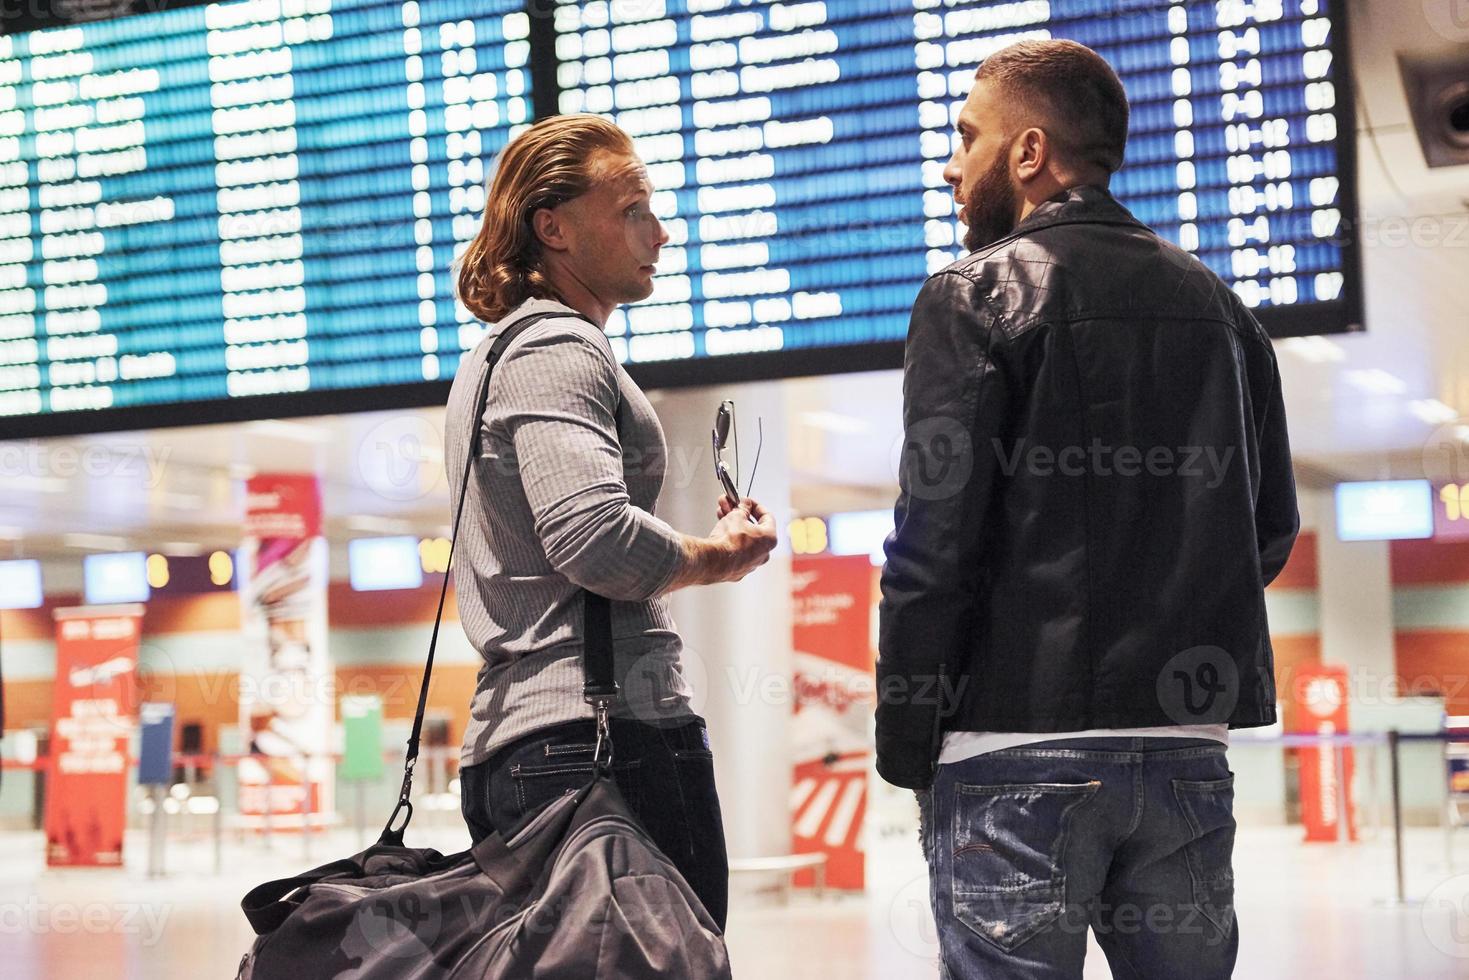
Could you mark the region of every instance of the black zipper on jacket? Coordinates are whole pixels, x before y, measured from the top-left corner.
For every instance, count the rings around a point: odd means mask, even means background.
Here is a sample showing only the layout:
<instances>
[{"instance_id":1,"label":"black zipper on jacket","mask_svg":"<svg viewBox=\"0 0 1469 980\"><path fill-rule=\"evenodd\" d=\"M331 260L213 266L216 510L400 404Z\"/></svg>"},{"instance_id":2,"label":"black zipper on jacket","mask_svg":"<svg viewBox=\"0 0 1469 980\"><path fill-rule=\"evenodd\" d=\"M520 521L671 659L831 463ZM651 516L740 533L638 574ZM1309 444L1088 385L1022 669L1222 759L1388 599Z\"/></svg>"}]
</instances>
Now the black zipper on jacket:
<instances>
[{"instance_id":1,"label":"black zipper on jacket","mask_svg":"<svg viewBox=\"0 0 1469 980\"><path fill-rule=\"evenodd\" d=\"M930 777L936 772L940 752L941 730L941 725L944 712L944 701L946 674L946 663L940 663L937 668L938 676L938 689L936 695L936 707L932 727L929 758L930 762Z\"/></svg>"}]
</instances>

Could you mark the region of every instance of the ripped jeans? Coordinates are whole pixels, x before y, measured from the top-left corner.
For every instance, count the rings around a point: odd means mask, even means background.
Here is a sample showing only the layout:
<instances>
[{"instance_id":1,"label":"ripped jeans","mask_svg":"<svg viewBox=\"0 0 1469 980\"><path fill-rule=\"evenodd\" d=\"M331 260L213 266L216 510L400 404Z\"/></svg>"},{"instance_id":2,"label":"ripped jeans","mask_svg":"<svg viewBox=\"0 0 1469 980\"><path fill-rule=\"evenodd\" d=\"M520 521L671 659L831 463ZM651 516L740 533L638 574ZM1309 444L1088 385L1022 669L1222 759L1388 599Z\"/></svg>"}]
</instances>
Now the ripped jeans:
<instances>
[{"instance_id":1,"label":"ripped jeans","mask_svg":"<svg viewBox=\"0 0 1469 980\"><path fill-rule=\"evenodd\" d=\"M1089 930L1094 931L1116 980L1222 980L1231 976L1239 944L1233 904L1233 780L1222 745L1208 740L1122 737L1059 740L999 751L940 766L931 789L919 793L921 828L945 980L1080 980Z\"/></svg>"}]
</instances>

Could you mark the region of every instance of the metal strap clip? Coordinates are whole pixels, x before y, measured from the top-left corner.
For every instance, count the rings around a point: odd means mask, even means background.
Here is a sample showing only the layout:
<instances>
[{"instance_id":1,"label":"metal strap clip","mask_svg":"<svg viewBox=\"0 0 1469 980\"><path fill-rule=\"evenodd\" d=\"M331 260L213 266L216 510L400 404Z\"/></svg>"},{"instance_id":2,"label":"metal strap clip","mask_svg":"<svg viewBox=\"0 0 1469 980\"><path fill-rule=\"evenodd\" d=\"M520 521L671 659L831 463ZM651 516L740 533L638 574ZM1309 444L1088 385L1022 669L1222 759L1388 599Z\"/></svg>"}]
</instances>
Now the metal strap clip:
<instances>
[{"instance_id":1,"label":"metal strap clip","mask_svg":"<svg viewBox=\"0 0 1469 980\"><path fill-rule=\"evenodd\" d=\"M610 733L609 716L609 699L599 698L593 702L596 709L596 742L594 748L594 767L604 771L610 771L613 755L613 745Z\"/></svg>"}]
</instances>

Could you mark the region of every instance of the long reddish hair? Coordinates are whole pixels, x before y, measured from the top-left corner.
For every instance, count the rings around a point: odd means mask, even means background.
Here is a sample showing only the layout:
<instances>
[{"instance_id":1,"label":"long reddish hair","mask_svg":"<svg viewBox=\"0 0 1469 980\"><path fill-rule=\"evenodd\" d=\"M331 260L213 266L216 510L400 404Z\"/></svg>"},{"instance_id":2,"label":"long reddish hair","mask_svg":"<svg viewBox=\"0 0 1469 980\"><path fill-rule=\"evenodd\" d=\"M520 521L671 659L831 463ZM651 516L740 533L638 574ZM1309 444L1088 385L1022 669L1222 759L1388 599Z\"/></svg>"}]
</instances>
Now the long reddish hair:
<instances>
[{"instance_id":1,"label":"long reddish hair","mask_svg":"<svg viewBox=\"0 0 1469 980\"><path fill-rule=\"evenodd\" d=\"M586 193L594 182L597 159L606 152L632 155L635 149L629 136L609 120L590 114L568 114L548 118L536 123L509 142L500 155L489 188L481 228L458 260L457 286L460 301L481 321L496 322L529 297L552 298L556 295L541 266L541 245L530 220L537 210L556 206Z\"/></svg>"}]
</instances>

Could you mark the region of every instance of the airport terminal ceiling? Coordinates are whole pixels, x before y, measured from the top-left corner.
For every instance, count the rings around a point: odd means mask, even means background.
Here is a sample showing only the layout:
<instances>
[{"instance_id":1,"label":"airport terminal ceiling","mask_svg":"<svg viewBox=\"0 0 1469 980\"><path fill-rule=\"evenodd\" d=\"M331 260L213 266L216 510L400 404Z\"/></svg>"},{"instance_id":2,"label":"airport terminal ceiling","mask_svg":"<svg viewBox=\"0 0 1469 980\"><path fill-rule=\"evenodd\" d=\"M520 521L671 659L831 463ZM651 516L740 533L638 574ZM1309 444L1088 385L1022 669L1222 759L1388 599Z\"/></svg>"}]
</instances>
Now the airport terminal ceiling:
<instances>
[{"instance_id":1,"label":"airport terminal ceiling","mask_svg":"<svg viewBox=\"0 0 1469 980\"><path fill-rule=\"evenodd\" d=\"M495 153L523 126L553 112L604 112L633 134L658 191L654 203L669 232L652 298L616 313L606 329L629 370L650 388L898 367L910 304L925 275L958 257L962 230L940 171L950 152L952 113L984 55L1020 37L1070 37L1096 47L1118 68L1134 104L1128 162L1112 188L1138 216L1209 263L1279 336L1356 331L1362 323L1352 88L1341 2L1039 1L937 5L922 0L768 4L706 0L557 4L511 0L246 0L152 11L0 37L0 436L59 434L436 404L483 326L454 301L451 260L476 230Z\"/></svg>"}]
</instances>

